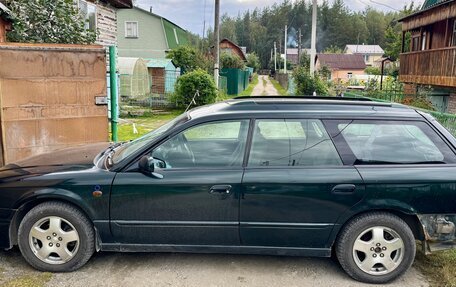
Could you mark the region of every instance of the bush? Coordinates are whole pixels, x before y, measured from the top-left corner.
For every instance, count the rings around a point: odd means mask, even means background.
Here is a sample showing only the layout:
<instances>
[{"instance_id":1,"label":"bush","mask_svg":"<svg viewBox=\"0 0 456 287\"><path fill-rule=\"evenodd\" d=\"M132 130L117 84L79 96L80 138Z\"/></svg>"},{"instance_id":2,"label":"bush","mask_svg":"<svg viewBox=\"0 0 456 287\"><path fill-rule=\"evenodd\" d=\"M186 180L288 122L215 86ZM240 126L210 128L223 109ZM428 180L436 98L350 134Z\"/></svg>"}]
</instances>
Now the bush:
<instances>
[{"instance_id":1,"label":"bush","mask_svg":"<svg viewBox=\"0 0 456 287\"><path fill-rule=\"evenodd\" d=\"M256 72L260 69L260 60L258 56L254 53L250 53L252 54L248 54L247 59L247 66L253 68L255 73Z\"/></svg>"},{"instance_id":2,"label":"bush","mask_svg":"<svg viewBox=\"0 0 456 287\"><path fill-rule=\"evenodd\" d=\"M224 68L243 69L245 68L245 64L243 60L237 55L227 53L223 53L220 58L220 62L222 70Z\"/></svg>"},{"instance_id":3,"label":"bush","mask_svg":"<svg viewBox=\"0 0 456 287\"><path fill-rule=\"evenodd\" d=\"M369 75L380 75L381 73L381 69L377 67L368 67L365 69L365 73Z\"/></svg>"},{"instance_id":4,"label":"bush","mask_svg":"<svg viewBox=\"0 0 456 287\"><path fill-rule=\"evenodd\" d=\"M217 97L217 89L214 82L212 77L205 71L201 69L197 69L187 73L179 78L176 84L176 92L174 96L174 100L178 106L186 107L190 104L197 91L199 91L199 98L198 96L195 98L196 106L199 106L207 104L214 103Z\"/></svg>"},{"instance_id":5,"label":"bush","mask_svg":"<svg viewBox=\"0 0 456 287\"><path fill-rule=\"evenodd\" d=\"M299 95L304 95L309 96L316 92L318 96L327 95L328 91L328 87L324 81L320 79L318 75L311 77L310 73L305 67L301 67L293 70L293 78L295 82L296 86L296 93Z\"/></svg>"}]
</instances>

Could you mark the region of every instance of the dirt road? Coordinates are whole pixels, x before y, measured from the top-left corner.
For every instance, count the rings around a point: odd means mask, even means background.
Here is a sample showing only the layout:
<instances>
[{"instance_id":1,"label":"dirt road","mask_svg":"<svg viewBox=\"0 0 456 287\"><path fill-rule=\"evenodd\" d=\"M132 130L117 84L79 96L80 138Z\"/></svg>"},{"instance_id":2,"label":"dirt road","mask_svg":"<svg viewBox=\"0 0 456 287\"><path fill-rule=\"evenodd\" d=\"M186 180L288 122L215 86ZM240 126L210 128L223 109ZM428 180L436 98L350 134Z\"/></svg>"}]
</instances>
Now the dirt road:
<instances>
[{"instance_id":1,"label":"dirt road","mask_svg":"<svg viewBox=\"0 0 456 287\"><path fill-rule=\"evenodd\" d=\"M74 287L103 286L228 286L266 286L270 287L279 286L298 286L303 287L317 286L346 287L367 286L349 278L335 261L331 259L315 258L286 257L237 255L164 254L134 254L100 253L95 255L87 265L79 271L71 273L53 274L42 273L35 271L25 263L18 251L0 251L0 286L43 286L70 286ZM411 269L406 275L388 286L412 287L428 286L425 279L415 269Z\"/></svg>"},{"instance_id":2,"label":"dirt road","mask_svg":"<svg viewBox=\"0 0 456 287\"><path fill-rule=\"evenodd\" d=\"M279 93L273 85L269 79L269 77L264 75L260 75L258 84L255 86L253 92L252 91L252 96L275 96L279 95Z\"/></svg>"}]
</instances>

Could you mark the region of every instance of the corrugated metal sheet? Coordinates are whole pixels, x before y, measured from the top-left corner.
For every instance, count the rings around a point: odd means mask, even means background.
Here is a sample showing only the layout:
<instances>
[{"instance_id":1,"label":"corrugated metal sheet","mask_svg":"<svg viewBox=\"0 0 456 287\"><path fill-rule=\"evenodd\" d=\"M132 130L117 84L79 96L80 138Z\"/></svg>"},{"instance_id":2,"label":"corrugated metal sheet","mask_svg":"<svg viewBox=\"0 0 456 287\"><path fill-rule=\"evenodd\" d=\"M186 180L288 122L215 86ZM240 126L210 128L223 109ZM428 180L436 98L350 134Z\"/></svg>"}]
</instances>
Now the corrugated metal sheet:
<instances>
[{"instance_id":1,"label":"corrugated metal sheet","mask_svg":"<svg viewBox=\"0 0 456 287\"><path fill-rule=\"evenodd\" d=\"M346 45L346 49L344 50L349 50L353 53L368 54L383 54L384 52L384 50L378 45Z\"/></svg>"},{"instance_id":2,"label":"corrugated metal sheet","mask_svg":"<svg viewBox=\"0 0 456 287\"><path fill-rule=\"evenodd\" d=\"M426 0L423 4L422 8L421 9L421 10L425 10L430 8L436 5L446 2L450 2L450 0Z\"/></svg>"},{"instance_id":3,"label":"corrugated metal sheet","mask_svg":"<svg viewBox=\"0 0 456 287\"><path fill-rule=\"evenodd\" d=\"M327 66L331 69L366 69L366 64L364 60L363 55L359 54L317 54L317 58L320 62L320 66Z\"/></svg>"}]
</instances>

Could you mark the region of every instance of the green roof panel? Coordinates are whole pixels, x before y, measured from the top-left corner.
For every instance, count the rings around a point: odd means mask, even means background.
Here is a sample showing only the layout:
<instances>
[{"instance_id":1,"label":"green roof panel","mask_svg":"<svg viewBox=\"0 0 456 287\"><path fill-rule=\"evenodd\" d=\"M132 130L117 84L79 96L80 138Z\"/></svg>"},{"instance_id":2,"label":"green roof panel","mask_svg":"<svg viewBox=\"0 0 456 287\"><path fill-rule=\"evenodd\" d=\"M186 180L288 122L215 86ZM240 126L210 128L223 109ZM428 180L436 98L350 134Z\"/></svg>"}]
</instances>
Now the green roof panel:
<instances>
[{"instance_id":1,"label":"green roof panel","mask_svg":"<svg viewBox=\"0 0 456 287\"><path fill-rule=\"evenodd\" d=\"M163 24L168 44L169 49L174 49L180 46L183 46L188 45L188 36L187 31L184 30L178 26L165 19L163 19Z\"/></svg>"},{"instance_id":2,"label":"green roof panel","mask_svg":"<svg viewBox=\"0 0 456 287\"><path fill-rule=\"evenodd\" d=\"M450 1L448 0L426 0L423 5L421 9L421 10L425 10L430 8L436 5L446 2Z\"/></svg>"}]
</instances>

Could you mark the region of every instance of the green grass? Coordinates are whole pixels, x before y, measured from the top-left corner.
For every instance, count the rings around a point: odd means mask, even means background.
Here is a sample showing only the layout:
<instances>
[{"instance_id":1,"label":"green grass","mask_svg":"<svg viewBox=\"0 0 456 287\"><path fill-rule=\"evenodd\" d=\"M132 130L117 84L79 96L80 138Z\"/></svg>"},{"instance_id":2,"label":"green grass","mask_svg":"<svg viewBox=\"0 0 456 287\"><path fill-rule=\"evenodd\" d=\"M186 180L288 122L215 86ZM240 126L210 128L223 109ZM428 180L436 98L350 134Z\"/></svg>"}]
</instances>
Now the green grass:
<instances>
[{"instance_id":1,"label":"green grass","mask_svg":"<svg viewBox=\"0 0 456 287\"><path fill-rule=\"evenodd\" d=\"M130 140L135 139L145 134L158 128L183 113L183 110L168 110L168 111L157 113L151 113L145 116L134 118L129 118L123 119L127 122L122 122L118 127L118 141L126 141ZM138 132L136 135L134 132L133 124L134 124Z\"/></svg>"},{"instance_id":2,"label":"green grass","mask_svg":"<svg viewBox=\"0 0 456 287\"><path fill-rule=\"evenodd\" d=\"M259 79L258 74L254 74L252 81L249 85L246 90L245 90L239 95L242 96L251 96L253 91L255 87L259 82Z\"/></svg>"},{"instance_id":3,"label":"green grass","mask_svg":"<svg viewBox=\"0 0 456 287\"><path fill-rule=\"evenodd\" d=\"M283 96L287 96L288 94L287 90L280 85L280 83L271 77L270 76L270 80L276 90L278 91L279 95Z\"/></svg>"},{"instance_id":4,"label":"green grass","mask_svg":"<svg viewBox=\"0 0 456 287\"><path fill-rule=\"evenodd\" d=\"M1 285L3 287L40 287L45 286L47 282L51 280L53 274L49 273L41 273L37 275L25 275L17 277Z\"/></svg>"},{"instance_id":5,"label":"green grass","mask_svg":"<svg viewBox=\"0 0 456 287\"><path fill-rule=\"evenodd\" d=\"M435 252L433 254L425 256L422 251L418 250L415 261L414 266L426 276L430 281L431 286L438 287L456 287L456 249L451 250ZM418 245L418 249L420 250L420 245Z\"/></svg>"}]
</instances>

